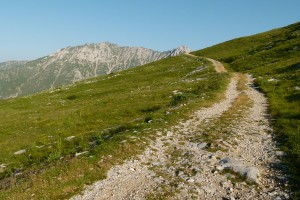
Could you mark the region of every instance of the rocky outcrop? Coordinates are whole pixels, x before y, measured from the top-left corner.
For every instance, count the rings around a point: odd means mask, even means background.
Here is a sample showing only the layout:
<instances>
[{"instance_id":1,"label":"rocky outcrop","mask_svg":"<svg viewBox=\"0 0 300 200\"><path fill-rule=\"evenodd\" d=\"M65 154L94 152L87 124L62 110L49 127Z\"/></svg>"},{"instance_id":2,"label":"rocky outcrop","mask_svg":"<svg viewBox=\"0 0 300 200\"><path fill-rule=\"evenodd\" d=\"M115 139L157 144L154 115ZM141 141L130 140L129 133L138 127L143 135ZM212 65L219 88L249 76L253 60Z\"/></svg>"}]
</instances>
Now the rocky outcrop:
<instances>
[{"instance_id":1,"label":"rocky outcrop","mask_svg":"<svg viewBox=\"0 0 300 200\"><path fill-rule=\"evenodd\" d=\"M23 62L8 62L0 64L0 98L7 98L32 94L44 90L76 82L81 80L115 72L138 66L168 57L190 52L189 48L184 46L168 51L161 52L141 47L123 47L105 41L104 43L90 44L79 46L64 48L50 55L33 61Z\"/></svg>"}]
</instances>

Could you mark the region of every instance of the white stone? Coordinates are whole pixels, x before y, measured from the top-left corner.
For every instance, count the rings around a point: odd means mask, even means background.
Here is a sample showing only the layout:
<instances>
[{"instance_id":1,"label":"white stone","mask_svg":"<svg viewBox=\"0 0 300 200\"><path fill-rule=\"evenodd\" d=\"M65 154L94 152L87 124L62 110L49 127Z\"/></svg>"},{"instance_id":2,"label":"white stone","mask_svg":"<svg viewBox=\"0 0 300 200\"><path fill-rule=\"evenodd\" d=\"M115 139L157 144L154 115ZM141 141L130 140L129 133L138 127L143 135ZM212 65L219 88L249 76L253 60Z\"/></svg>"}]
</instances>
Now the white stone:
<instances>
[{"instance_id":1,"label":"white stone","mask_svg":"<svg viewBox=\"0 0 300 200\"><path fill-rule=\"evenodd\" d=\"M69 141L73 140L76 136L68 136L70 137L66 137L65 140Z\"/></svg>"},{"instance_id":2,"label":"white stone","mask_svg":"<svg viewBox=\"0 0 300 200\"><path fill-rule=\"evenodd\" d=\"M26 151L27 150L24 149L20 150L14 153L14 155L19 155L25 153Z\"/></svg>"},{"instance_id":3,"label":"white stone","mask_svg":"<svg viewBox=\"0 0 300 200\"><path fill-rule=\"evenodd\" d=\"M89 151L83 151L85 152L80 152L75 154L75 157L85 154L89 153L87 152Z\"/></svg>"},{"instance_id":4,"label":"white stone","mask_svg":"<svg viewBox=\"0 0 300 200\"><path fill-rule=\"evenodd\" d=\"M260 172L259 171L256 167L252 167L244 166L241 162L236 160L232 158L225 158L220 161L220 165L225 169L229 169L243 176L248 180L246 181L252 182L259 183Z\"/></svg>"},{"instance_id":5,"label":"white stone","mask_svg":"<svg viewBox=\"0 0 300 200\"><path fill-rule=\"evenodd\" d=\"M286 154L282 151L277 151L275 152L276 156L280 156L278 157L283 156Z\"/></svg>"},{"instance_id":6,"label":"white stone","mask_svg":"<svg viewBox=\"0 0 300 200\"><path fill-rule=\"evenodd\" d=\"M206 144L208 143L205 142L197 144L197 147L201 149L203 149L208 145Z\"/></svg>"}]
</instances>

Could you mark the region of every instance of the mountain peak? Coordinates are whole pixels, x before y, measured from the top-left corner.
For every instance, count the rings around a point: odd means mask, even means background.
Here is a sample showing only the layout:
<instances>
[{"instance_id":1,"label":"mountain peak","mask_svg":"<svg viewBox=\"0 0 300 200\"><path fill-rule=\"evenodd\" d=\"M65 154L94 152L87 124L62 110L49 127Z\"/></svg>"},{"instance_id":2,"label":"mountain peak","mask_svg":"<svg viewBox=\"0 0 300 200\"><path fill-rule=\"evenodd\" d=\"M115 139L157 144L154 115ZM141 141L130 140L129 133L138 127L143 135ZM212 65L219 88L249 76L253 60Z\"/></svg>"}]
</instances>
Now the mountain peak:
<instances>
[{"instance_id":1,"label":"mountain peak","mask_svg":"<svg viewBox=\"0 0 300 200\"><path fill-rule=\"evenodd\" d=\"M170 55L172 56L176 56L181 54L190 53L191 51L192 50L188 47L184 45L182 45L172 50Z\"/></svg>"},{"instance_id":2,"label":"mountain peak","mask_svg":"<svg viewBox=\"0 0 300 200\"><path fill-rule=\"evenodd\" d=\"M48 56L33 61L29 61L23 64L17 64L23 67L19 69L12 67L10 71L0 70L0 98L6 98L26 95L30 94L51 88L73 83L81 80L115 72L142 65L168 57L182 54L190 52L189 48L184 45L172 50L161 52L152 50L148 48L140 47L120 46L116 44L108 42L102 42L100 43L85 44L78 46L71 46L63 48ZM14 83L12 82L21 74L24 81L15 85L13 90L10 86ZM22 73L21 73L17 70L22 70Z\"/></svg>"}]
</instances>

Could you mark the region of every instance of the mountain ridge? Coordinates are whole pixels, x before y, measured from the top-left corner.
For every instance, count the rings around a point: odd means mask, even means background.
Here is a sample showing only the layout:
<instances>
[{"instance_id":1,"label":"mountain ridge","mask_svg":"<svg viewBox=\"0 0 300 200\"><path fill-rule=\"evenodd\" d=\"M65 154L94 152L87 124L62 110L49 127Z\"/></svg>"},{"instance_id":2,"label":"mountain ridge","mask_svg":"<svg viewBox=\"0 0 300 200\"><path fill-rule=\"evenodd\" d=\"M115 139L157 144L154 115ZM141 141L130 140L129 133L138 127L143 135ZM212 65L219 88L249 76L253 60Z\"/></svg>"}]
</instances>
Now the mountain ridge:
<instances>
[{"instance_id":1,"label":"mountain ridge","mask_svg":"<svg viewBox=\"0 0 300 200\"><path fill-rule=\"evenodd\" d=\"M133 67L142 65L168 57L172 56L176 56L183 53L188 53L192 50L185 46L181 46L175 49L161 52L142 47L119 46L116 44L108 42L101 42L103 43L98 43L67 47L60 49L52 54L30 61L13 61L2 63L0 65L6 67L0 67L0 98L11 98L28 95L44 90L62 86L63 85L71 84L84 79L91 78L101 75L123 70Z\"/></svg>"}]
</instances>

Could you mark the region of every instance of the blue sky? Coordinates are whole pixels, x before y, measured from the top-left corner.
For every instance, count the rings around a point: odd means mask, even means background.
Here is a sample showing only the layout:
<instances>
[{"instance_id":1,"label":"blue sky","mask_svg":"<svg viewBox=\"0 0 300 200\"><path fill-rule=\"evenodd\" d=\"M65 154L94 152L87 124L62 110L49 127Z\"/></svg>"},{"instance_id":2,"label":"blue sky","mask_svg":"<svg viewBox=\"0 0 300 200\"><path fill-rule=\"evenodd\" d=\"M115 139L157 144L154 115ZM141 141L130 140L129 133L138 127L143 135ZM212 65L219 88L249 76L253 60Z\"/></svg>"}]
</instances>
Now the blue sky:
<instances>
[{"instance_id":1,"label":"blue sky","mask_svg":"<svg viewBox=\"0 0 300 200\"><path fill-rule=\"evenodd\" d=\"M300 0L294 0L104 0L0 0L0 62L11 60L22 60L35 59L49 54L63 47L107 41L128 46L142 46L160 51L172 49L183 44L188 46L192 49L196 50L234 38L253 34L300 21Z\"/></svg>"}]
</instances>

